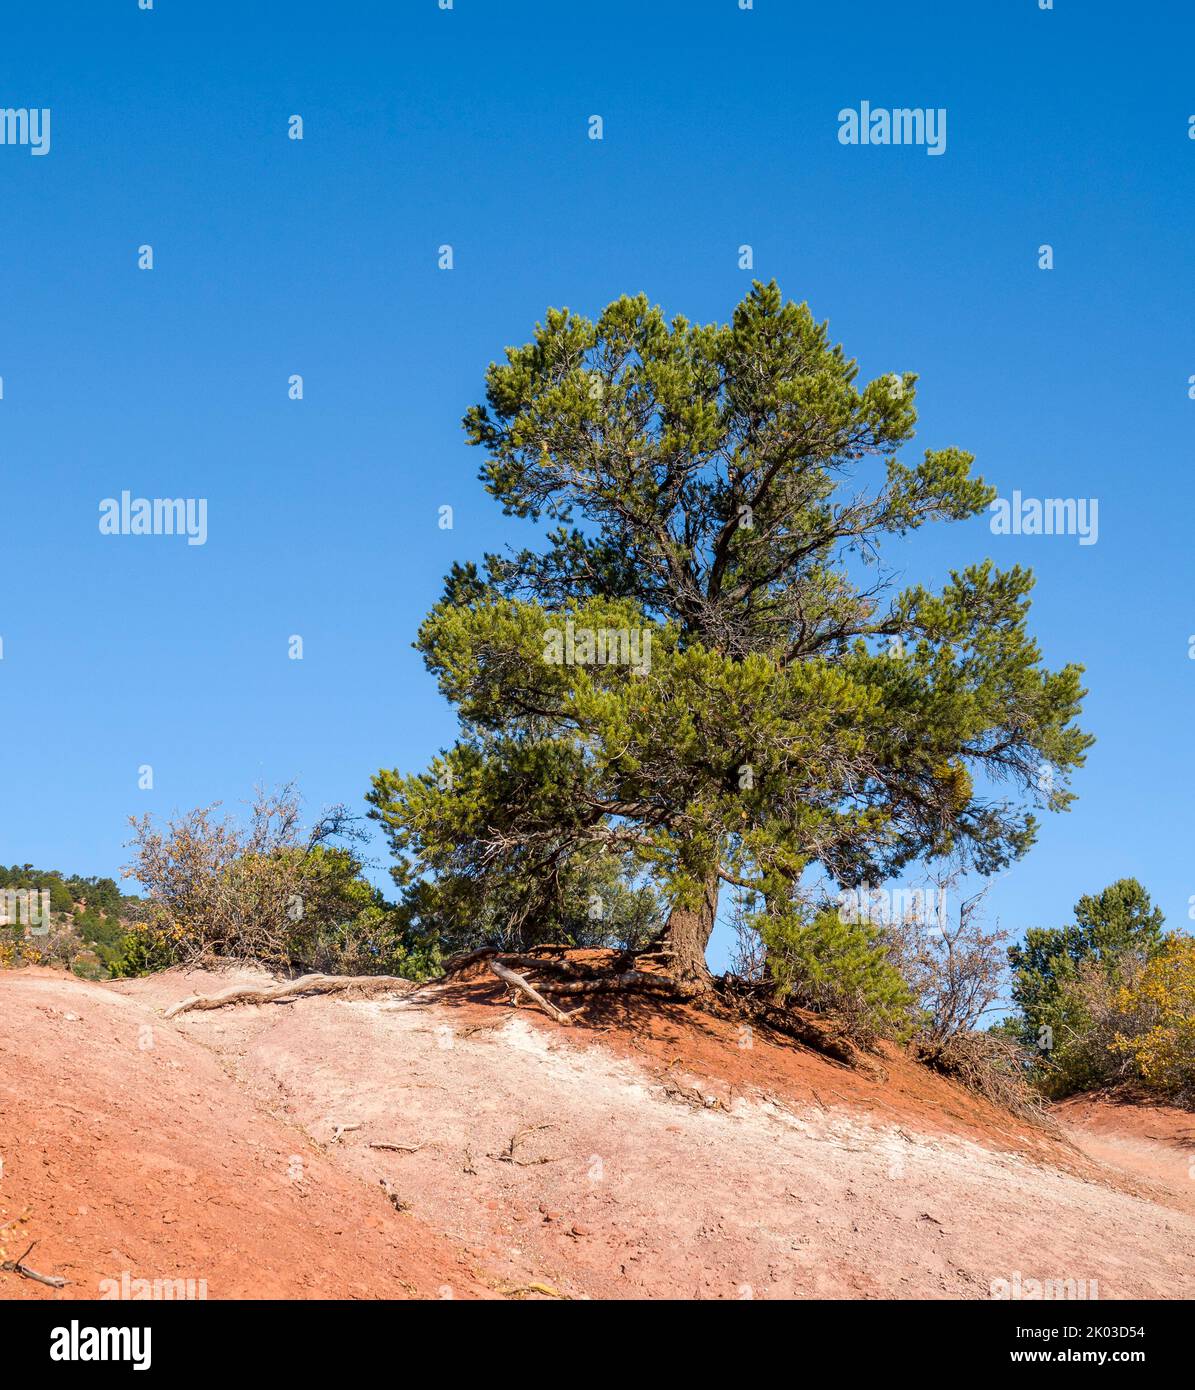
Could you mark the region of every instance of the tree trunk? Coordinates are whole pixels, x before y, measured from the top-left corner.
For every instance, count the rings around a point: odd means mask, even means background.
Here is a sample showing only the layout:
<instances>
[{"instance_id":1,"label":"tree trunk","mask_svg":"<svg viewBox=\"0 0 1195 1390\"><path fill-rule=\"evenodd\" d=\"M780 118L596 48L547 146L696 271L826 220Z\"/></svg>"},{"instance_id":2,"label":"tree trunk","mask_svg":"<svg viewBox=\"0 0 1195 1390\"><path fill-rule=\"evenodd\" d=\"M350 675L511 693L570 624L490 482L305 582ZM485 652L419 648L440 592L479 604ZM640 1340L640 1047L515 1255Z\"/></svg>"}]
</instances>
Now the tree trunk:
<instances>
[{"instance_id":1,"label":"tree trunk","mask_svg":"<svg viewBox=\"0 0 1195 1390\"><path fill-rule=\"evenodd\" d=\"M669 974L688 992L696 994L711 988L712 981L705 957L706 949L715 924L720 883L716 870L705 881L700 902L696 907L674 906L669 915L662 938L662 946L673 954L668 963Z\"/></svg>"}]
</instances>

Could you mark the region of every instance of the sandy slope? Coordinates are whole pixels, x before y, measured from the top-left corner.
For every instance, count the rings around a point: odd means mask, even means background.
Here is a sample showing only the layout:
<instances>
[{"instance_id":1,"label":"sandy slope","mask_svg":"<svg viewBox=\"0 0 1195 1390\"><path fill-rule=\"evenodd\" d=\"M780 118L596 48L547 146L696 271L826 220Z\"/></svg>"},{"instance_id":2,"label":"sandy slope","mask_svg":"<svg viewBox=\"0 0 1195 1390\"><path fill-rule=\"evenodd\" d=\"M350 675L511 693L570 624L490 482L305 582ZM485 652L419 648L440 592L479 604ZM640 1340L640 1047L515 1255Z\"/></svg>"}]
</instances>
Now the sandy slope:
<instances>
[{"instance_id":1,"label":"sandy slope","mask_svg":"<svg viewBox=\"0 0 1195 1390\"><path fill-rule=\"evenodd\" d=\"M209 1296L468 1296L518 1293L600 1297L988 1297L993 1278L1097 1280L1099 1297L1192 1297L1195 1223L1186 1158L1148 1170L1126 1161L1089 1115L1065 1117L1073 1143L1000 1114L961 1089L890 1053L884 1079L864 1078L818 1055L679 1009L616 1000L567 1031L528 1010L510 1011L486 981L386 1001L319 999L160 1018L161 1007L193 991L214 992L229 980L171 974L109 987L28 972L0 976L0 1223L27 1209L27 1239L39 1238L36 1267L65 1274L85 1297L108 1276L207 1278ZM0 1297L56 1297L52 1290L2 1275Z\"/></svg>"},{"instance_id":2,"label":"sandy slope","mask_svg":"<svg viewBox=\"0 0 1195 1390\"><path fill-rule=\"evenodd\" d=\"M1110 1166L1139 1176L1144 1188L1195 1216L1195 1113L1169 1106L1134 1103L1114 1094L1095 1097L1075 1097L1058 1105L1054 1112L1069 1136L1090 1156Z\"/></svg>"},{"instance_id":3,"label":"sandy slope","mask_svg":"<svg viewBox=\"0 0 1195 1390\"><path fill-rule=\"evenodd\" d=\"M480 1290L447 1242L364 1187L294 1127L271 1119L229 1078L215 1053L159 1019L143 1002L48 970L0 974L0 1223L19 1222L0 1236L11 1260L37 1239L29 1266L71 1280L65 1296L98 1298L103 1279L206 1280L209 1297L432 1297L443 1284ZM0 1298L56 1297L50 1288L3 1273Z\"/></svg>"}]
</instances>

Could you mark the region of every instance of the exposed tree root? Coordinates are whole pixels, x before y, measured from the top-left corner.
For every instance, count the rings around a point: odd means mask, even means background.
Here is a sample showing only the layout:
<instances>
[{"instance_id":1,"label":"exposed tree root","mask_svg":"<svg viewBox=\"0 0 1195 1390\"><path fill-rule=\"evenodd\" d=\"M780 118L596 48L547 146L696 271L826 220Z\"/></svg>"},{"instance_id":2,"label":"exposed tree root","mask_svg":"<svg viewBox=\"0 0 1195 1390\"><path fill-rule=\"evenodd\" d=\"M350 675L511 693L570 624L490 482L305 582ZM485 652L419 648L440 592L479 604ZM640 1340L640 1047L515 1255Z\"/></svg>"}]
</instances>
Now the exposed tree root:
<instances>
[{"instance_id":1,"label":"exposed tree root","mask_svg":"<svg viewBox=\"0 0 1195 1390\"><path fill-rule=\"evenodd\" d=\"M36 1241L30 1244L21 1256L15 1260L0 1262L0 1272L7 1272L16 1273L21 1277L39 1282L53 1288L61 1288L66 1286L68 1282L65 1278L59 1276L45 1275L27 1266L24 1262L36 1245Z\"/></svg>"},{"instance_id":2,"label":"exposed tree root","mask_svg":"<svg viewBox=\"0 0 1195 1390\"><path fill-rule=\"evenodd\" d=\"M548 982L539 986L545 994L582 994L623 989L640 989L678 997L682 992L669 977L639 971L632 969L615 974L559 983Z\"/></svg>"},{"instance_id":3,"label":"exposed tree root","mask_svg":"<svg viewBox=\"0 0 1195 1390\"><path fill-rule=\"evenodd\" d=\"M564 959L558 959L533 953L518 954L502 952L498 957L504 964L522 969L551 971L572 978L584 978L595 973L592 967Z\"/></svg>"},{"instance_id":4,"label":"exposed tree root","mask_svg":"<svg viewBox=\"0 0 1195 1390\"><path fill-rule=\"evenodd\" d=\"M490 958L501 954L498 947L491 946L485 946L469 952L451 957L444 965L444 972L446 977L451 976L476 964L486 961Z\"/></svg>"},{"instance_id":5,"label":"exposed tree root","mask_svg":"<svg viewBox=\"0 0 1195 1390\"><path fill-rule=\"evenodd\" d=\"M165 1010L163 1018L170 1019L188 1011L215 1009L237 1004L261 1004L285 1001L303 996L342 993L361 995L413 991L416 987L412 981L392 976L332 976L312 974L274 986L236 986L215 995L194 995L175 1003Z\"/></svg>"},{"instance_id":6,"label":"exposed tree root","mask_svg":"<svg viewBox=\"0 0 1195 1390\"><path fill-rule=\"evenodd\" d=\"M675 999L689 998L689 993L668 975L624 967L641 958L629 952L616 953L610 965L605 967L538 953L571 949L567 947L539 947L527 952L505 952L489 945L453 958L446 963L445 976L449 977L472 966L484 964L511 990L513 1000L521 993L557 1023L568 1024L578 1011L566 1012L556 1007L546 995L585 995L620 990L642 990ZM528 980L521 971L552 975L564 978ZM660 953L643 953L643 960Z\"/></svg>"},{"instance_id":7,"label":"exposed tree root","mask_svg":"<svg viewBox=\"0 0 1195 1390\"><path fill-rule=\"evenodd\" d=\"M770 993L729 976L702 989L659 970L638 970L637 963L662 959L670 954L657 948L642 952L611 952L604 965L550 954L573 949L566 946L540 946L524 952L504 952L497 947L486 946L450 959L445 966L445 979L473 966L485 966L508 990L513 1003L521 996L559 1024L569 1025L585 1005L565 1012L547 996L584 996L617 991L638 991L673 1001L691 1003L722 1016L760 1024L845 1065L882 1079L885 1072L834 1021L774 1001ZM419 988L414 982L395 976L332 976L313 974L272 986L236 986L211 996L194 995L170 1006L163 1014L168 1020L191 1010L215 1009L233 1005L284 1002L304 996L334 994L363 996L390 993L412 994Z\"/></svg>"},{"instance_id":8,"label":"exposed tree root","mask_svg":"<svg viewBox=\"0 0 1195 1390\"><path fill-rule=\"evenodd\" d=\"M728 976L703 989L658 970L636 969L638 962L659 958L661 951L612 953L605 966L533 953L506 953L495 947L484 947L448 962L447 975L482 962L512 989L512 998L522 993L557 1022L569 1023L580 1010L564 1013L551 1000L560 996L583 996L622 990L643 992L674 1001L689 1003L724 1017L754 1024L794 1040L824 1056L881 1081L886 1078L885 1069L850 1037L839 1022L776 1001L771 990ZM511 964L542 977L531 980L511 969Z\"/></svg>"},{"instance_id":9,"label":"exposed tree root","mask_svg":"<svg viewBox=\"0 0 1195 1390\"><path fill-rule=\"evenodd\" d=\"M559 1009L548 1001L521 975L510 969L495 956L488 960L489 969L515 992L522 993L558 1023L567 1024L571 1022L571 1015Z\"/></svg>"},{"instance_id":10,"label":"exposed tree root","mask_svg":"<svg viewBox=\"0 0 1195 1390\"><path fill-rule=\"evenodd\" d=\"M756 1024L794 1040L824 1056L882 1080L884 1069L861 1049L836 1022L775 1001L770 991L730 977L710 981L708 988L691 981L682 982L662 971L637 969L638 962L666 958L670 953L656 949L638 953L613 952L604 965L554 957L546 952L569 948L535 948L533 952L506 952L488 945L448 961L446 977L483 962L510 990L513 1002L522 994L555 1021L568 1025L581 1010L565 1013L551 1001L557 996L584 996L613 991L639 991L677 1002L690 1003L719 1015ZM514 966L539 978L530 979L510 967Z\"/></svg>"},{"instance_id":11,"label":"exposed tree root","mask_svg":"<svg viewBox=\"0 0 1195 1390\"><path fill-rule=\"evenodd\" d=\"M761 1010L759 1018L770 1028L785 1035L822 1054L856 1069L880 1075L883 1069L869 1058L830 1020L800 1014L790 1008L772 1005Z\"/></svg>"}]
</instances>

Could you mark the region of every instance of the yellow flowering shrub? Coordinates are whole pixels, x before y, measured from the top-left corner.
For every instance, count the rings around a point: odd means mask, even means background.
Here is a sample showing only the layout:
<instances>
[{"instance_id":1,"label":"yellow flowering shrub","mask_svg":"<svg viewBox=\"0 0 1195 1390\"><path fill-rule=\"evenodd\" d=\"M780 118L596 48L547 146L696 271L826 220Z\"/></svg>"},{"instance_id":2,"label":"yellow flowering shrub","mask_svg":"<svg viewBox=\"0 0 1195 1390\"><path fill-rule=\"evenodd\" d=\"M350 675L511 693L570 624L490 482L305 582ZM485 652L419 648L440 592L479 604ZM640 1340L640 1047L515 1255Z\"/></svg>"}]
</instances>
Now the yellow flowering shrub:
<instances>
[{"instance_id":1,"label":"yellow flowering shrub","mask_svg":"<svg viewBox=\"0 0 1195 1390\"><path fill-rule=\"evenodd\" d=\"M1136 978L1116 991L1117 1012L1133 1022L1130 1030L1117 1032L1111 1047L1132 1058L1140 1078L1150 1088L1187 1095L1195 1093L1195 939L1175 933L1168 937L1161 951L1146 963Z\"/></svg>"}]
</instances>

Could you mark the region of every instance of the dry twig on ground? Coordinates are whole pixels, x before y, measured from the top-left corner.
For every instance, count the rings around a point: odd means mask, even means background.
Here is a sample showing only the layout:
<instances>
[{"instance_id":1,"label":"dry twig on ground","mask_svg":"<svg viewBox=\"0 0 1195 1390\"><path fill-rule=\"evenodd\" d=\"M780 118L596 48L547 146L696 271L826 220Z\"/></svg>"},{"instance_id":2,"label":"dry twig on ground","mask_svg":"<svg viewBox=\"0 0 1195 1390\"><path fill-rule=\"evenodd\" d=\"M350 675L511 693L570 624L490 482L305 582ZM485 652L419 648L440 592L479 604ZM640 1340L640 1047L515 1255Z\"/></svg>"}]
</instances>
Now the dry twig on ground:
<instances>
[{"instance_id":1,"label":"dry twig on ground","mask_svg":"<svg viewBox=\"0 0 1195 1390\"><path fill-rule=\"evenodd\" d=\"M21 1277L39 1282L53 1288L61 1288L66 1286L68 1282L64 1277L43 1274L26 1265L25 1261L34 1248L37 1242L33 1241L18 1259L0 1263L0 1272L7 1272L16 1273Z\"/></svg>"},{"instance_id":2,"label":"dry twig on ground","mask_svg":"<svg viewBox=\"0 0 1195 1390\"><path fill-rule=\"evenodd\" d=\"M210 1010L238 1004L260 1004L289 1001L303 996L342 993L365 995L415 990L416 986L412 981L396 976L333 976L312 974L271 986L238 985L215 995L194 995L177 1002L164 1011L164 1018L169 1019L193 1010Z\"/></svg>"}]
</instances>

